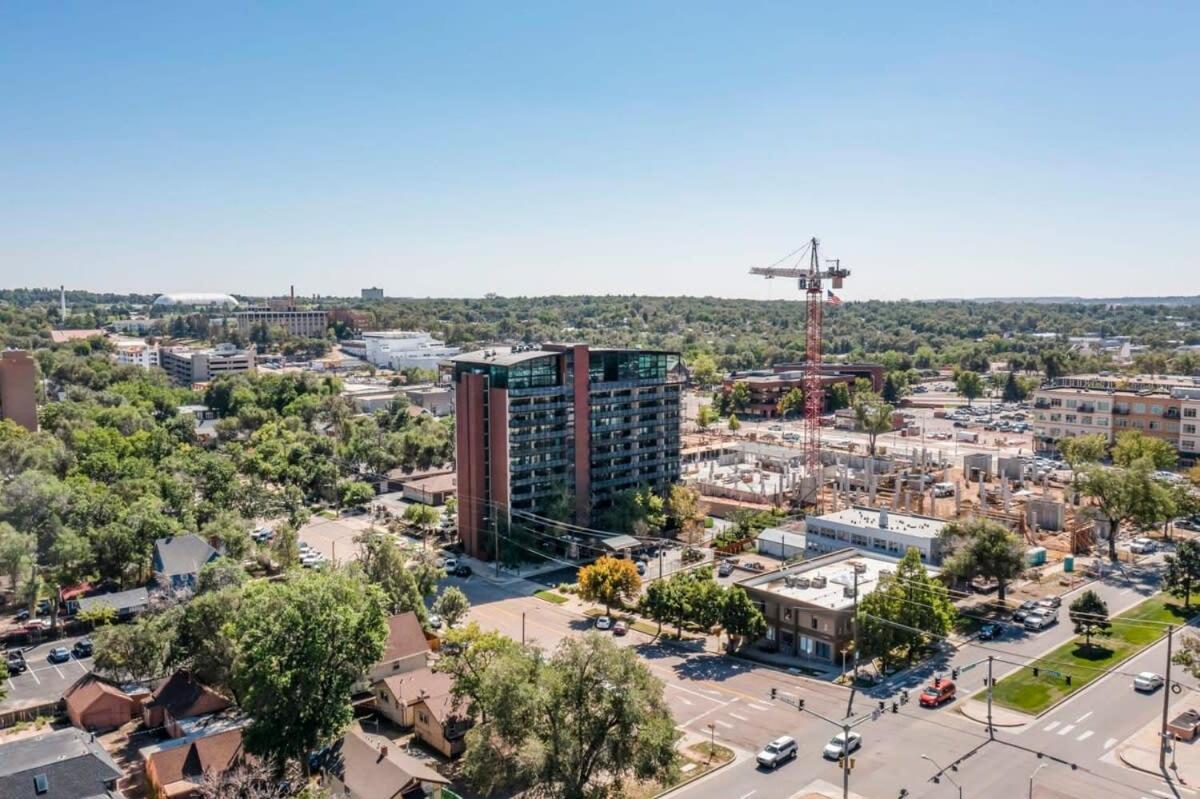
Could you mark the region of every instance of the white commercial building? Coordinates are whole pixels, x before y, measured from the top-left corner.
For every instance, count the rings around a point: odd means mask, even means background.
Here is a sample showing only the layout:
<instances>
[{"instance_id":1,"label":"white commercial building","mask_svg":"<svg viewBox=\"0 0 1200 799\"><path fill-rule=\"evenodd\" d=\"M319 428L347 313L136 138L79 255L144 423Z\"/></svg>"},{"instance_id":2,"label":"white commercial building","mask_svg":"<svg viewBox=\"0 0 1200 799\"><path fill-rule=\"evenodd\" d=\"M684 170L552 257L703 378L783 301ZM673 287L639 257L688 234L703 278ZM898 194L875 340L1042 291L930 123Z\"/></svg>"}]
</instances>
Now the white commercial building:
<instances>
[{"instance_id":1,"label":"white commercial building","mask_svg":"<svg viewBox=\"0 0 1200 799\"><path fill-rule=\"evenodd\" d=\"M159 347L155 344L150 344L140 339L118 339L115 344L115 356L117 364L138 366L144 369L160 367Z\"/></svg>"},{"instance_id":2,"label":"white commercial building","mask_svg":"<svg viewBox=\"0 0 1200 799\"><path fill-rule=\"evenodd\" d=\"M831 552L850 547L866 552L873 552L901 558L909 548L916 548L925 563L940 565L942 557L940 536L947 522L932 517L920 516L854 506L850 508L805 520L805 537L807 549L814 553Z\"/></svg>"},{"instance_id":3,"label":"white commercial building","mask_svg":"<svg viewBox=\"0 0 1200 799\"><path fill-rule=\"evenodd\" d=\"M366 350L366 358L370 363L382 368L394 369L417 368L436 370L439 362L453 357L461 353L461 348L448 346L427 332L391 330L366 332L362 334Z\"/></svg>"}]
</instances>

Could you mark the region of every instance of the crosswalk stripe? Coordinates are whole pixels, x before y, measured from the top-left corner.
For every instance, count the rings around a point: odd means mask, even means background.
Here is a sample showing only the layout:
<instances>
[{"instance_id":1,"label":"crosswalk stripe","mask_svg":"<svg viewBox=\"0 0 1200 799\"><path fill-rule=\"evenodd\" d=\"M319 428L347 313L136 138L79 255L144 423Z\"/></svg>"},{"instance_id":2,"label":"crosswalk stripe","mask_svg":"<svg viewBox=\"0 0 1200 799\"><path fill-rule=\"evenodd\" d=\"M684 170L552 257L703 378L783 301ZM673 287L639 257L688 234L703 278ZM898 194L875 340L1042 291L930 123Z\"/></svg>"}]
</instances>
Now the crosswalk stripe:
<instances>
[{"instance_id":1,"label":"crosswalk stripe","mask_svg":"<svg viewBox=\"0 0 1200 799\"><path fill-rule=\"evenodd\" d=\"M718 725L725 728L733 728L734 725L719 719L715 719L714 722Z\"/></svg>"},{"instance_id":2,"label":"crosswalk stripe","mask_svg":"<svg viewBox=\"0 0 1200 799\"><path fill-rule=\"evenodd\" d=\"M1054 721L1049 724L1043 728L1043 731L1048 732L1052 731L1054 729L1059 726L1060 722L1058 721Z\"/></svg>"},{"instance_id":3,"label":"crosswalk stripe","mask_svg":"<svg viewBox=\"0 0 1200 799\"><path fill-rule=\"evenodd\" d=\"M1074 724L1069 724L1064 726L1056 732L1059 736L1063 736L1067 734L1076 727Z\"/></svg>"},{"instance_id":4,"label":"crosswalk stripe","mask_svg":"<svg viewBox=\"0 0 1200 799\"><path fill-rule=\"evenodd\" d=\"M1085 732L1081 735L1076 738L1076 740L1081 742L1092 736L1094 732L1090 730Z\"/></svg>"},{"instance_id":5,"label":"crosswalk stripe","mask_svg":"<svg viewBox=\"0 0 1200 799\"><path fill-rule=\"evenodd\" d=\"M750 720L746 717L735 713L729 712L729 716L743 722L747 722Z\"/></svg>"},{"instance_id":6,"label":"crosswalk stripe","mask_svg":"<svg viewBox=\"0 0 1200 799\"><path fill-rule=\"evenodd\" d=\"M761 712L769 710L771 708L768 706L761 705L752 703L747 706L754 710Z\"/></svg>"},{"instance_id":7,"label":"crosswalk stripe","mask_svg":"<svg viewBox=\"0 0 1200 799\"><path fill-rule=\"evenodd\" d=\"M1113 738L1108 738L1105 742L1103 746L1104 749L1108 749L1117 743L1117 739Z\"/></svg>"}]
</instances>

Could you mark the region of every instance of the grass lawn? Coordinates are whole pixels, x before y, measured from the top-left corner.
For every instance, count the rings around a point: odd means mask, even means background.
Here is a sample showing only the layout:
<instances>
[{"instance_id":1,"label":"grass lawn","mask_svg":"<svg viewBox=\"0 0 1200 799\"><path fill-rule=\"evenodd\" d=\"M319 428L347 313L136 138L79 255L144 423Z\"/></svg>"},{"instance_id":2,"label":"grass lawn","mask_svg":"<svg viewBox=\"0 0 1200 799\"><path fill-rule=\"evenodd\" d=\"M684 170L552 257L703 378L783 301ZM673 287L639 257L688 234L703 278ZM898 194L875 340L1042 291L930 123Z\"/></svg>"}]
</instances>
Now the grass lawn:
<instances>
[{"instance_id":1,"label":"grass lawn","mask_svg":"<svg viewBox=\"0 0 1200 799\"><path fill-rule=\"evenodd\" d=\"M626 784L624 796L628 799L651 799L683 784L694 780L734 759L734 751L718 744L711 748L708 742L694 744L686 749L679 750L681 768L677 779L670 781L661 781L634 782Z\"/></svg>"},{"instance_id":2,"label":"grass lawn","mask_svg":"<svg viewBox=\"0 0 1200 799\"><path fill-rule=\"evenodd\" d=\"M558 605L565 604L568 600L568 598L561 595L550 590L546 589L535 592L534 596L545 601Z\"/></svg>"},{"instance_id":3,"label":"grass lawn","mask_svg":"<svg viewBox=\"0 0 1200 799\"><path fill-rule=\"evenodd\" d=\"M1163 627L1122 623L1133 621L1147 621L1183 623L1197 610L1193 607L1185 612L1182 603L1163 594L1158 594L1114 618L1111 627L1106 633L1092 636L1091 646L1086 646L1084 637L1078 636L1017 672L1000 680L993 690L993 699L999 705L1035 715L1098 678L1107 670L1126 660L1159 638L1166 631ZM1046 671L1054 671L1071 677L1071 685L1067 685L1064 677L1051 675ZM985 691L975 695L977 699L986 699ZM1041 670L1038 677L1033 676L1033 666Z\"/></svg>"}]
</instances>

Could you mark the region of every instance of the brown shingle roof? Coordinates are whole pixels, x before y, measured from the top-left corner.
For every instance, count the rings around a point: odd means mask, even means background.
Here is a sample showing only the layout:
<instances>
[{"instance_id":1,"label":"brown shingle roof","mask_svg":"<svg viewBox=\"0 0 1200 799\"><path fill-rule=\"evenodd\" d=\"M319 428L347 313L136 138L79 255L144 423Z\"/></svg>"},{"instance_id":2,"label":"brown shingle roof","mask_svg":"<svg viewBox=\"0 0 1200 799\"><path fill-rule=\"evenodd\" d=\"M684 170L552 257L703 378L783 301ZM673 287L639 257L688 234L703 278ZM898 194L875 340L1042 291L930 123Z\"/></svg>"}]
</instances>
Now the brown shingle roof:
<instances>
[{"instance_id":1,"label":"brown shingle roof","mask_svg":"<svg viewBox=\"0 0 1200 799\"><path fill-rule=\"evenodd\" d=\"M69 709L81 712L93 706L97 701L107 698L114 698L124 702L132 704L133 700L129 695L104 679L94 674L88 674L77 681L64 695L64 699Z\"/></svg>"},{"instance_id":2,"label":"brown shingle roof","mask_svg":"<svg viewBox=\"0 0 1200 799\"><path fill-rule=\"evenodd\" d=\"M336 748L331 769L342 781L354 796L360 799L391 799L423 782L447 786L450 781L420 761L406 754L387 739L368 735L356 726L350 729Z\"/></svg>"},{"instance_id":3,"label":"brown shingle roof","mask_svg":"<svg viewBox=\"0 0 1200 799\"><path fill-rule=\"evenodd\" d=\"M415 654L429 651L429 645L416 614L412 612L407 612L389 617L388 622L389 633L384 653L380 662L402 659Z\"/></svg>"},{"instance_id":4,"label":"brown shingle roof","mask_svg":"<svg viewBox=\"0 0 1200 799\"><path fill-rule=\"evenodd\" d=\"M198 738L179 745L164 748L148 756L159 782L163 787L185 779L198 779L206 772L222 773L230 768L242 753L242 729L233 729Z\"/></svg>"},{"instance_id":5,"label":"brown shingle roof","mask_svg":"<svg viewBox=\"0 0 1200 799\"><path fill-rule=\"evenodd\" d=\"M221 711L231 706L232 702L212 689L200 683L185 669L176 672L157 688L147 706L152 707L161 707L176 719Z\"/></svg>"},{"instance_id":6,"label":"brown shingle roof","mask_svg":"<svg viewBox=\"0 0 1200 799\"><path fill-rule=\"evenodd\" d=\"M392 695L408 704L413 704L422 696L439 696L449 694L453 688L454 680L452 675L434 671L426 667L414 671L397 674L387 677L383 681Z\"/></svg>"}]
</instances>

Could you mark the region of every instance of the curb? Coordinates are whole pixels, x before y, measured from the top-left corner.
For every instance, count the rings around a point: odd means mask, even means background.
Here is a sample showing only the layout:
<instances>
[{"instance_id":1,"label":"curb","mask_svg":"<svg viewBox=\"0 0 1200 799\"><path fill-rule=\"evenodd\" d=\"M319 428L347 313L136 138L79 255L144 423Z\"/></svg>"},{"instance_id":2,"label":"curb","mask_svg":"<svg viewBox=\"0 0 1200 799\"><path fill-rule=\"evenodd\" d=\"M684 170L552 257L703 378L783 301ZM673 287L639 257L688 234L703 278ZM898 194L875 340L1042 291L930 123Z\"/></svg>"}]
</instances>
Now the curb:
<instances>
[{"instance_id":1,"label":"curb","mask_svg":"<svg viewBox=\"0 0 1200 799\"><path fill-rule=\"evenodd\" d=\"M1172 772L1168 768L1165 775L1163 770L1146 768L1133 763L1125 757L1125 750L1130 747L1123 747L1117 751L1117 756L1125 766L1136 771L1152 775L1164 780L1168 785L1176 785L1186 786L1189 784L1181 780L1172 779Z\"/></svg>"},{"instance_id":2,"label":"curb","mask_svg":"<svg viewBox=\"0 0 1200 799\"><path fill-rule=\"evenodd\" d=\"M728 761L704 772L686 779L652 796L651 799L658 799L665 797L717 774L725 768L742 762L749 756L730 746L725 747L734 752L734 757Z\"/></svg>"},{"instance_id":3,"label":"curb","mask_svg":"<svg viewBox=\"0 0 1200 799\"><path fill-rule=\"evenodd\" d=\"M1036 717L1030 717L1030 721L1016 722L1000 722L993 720L991 724L992 728L1019 728L1036 721ZM966 719L986 727L988 723L986 717L981 719L974 716L967 712L965 705L956 708L956 711Z\"/></svg>"},{"instance_id":4,"label":"curb","mask_svg":"<svg viewBox=\"0 0 1200 799\"><path fill-rule=\"evenodd\" d=\"M791 677L839 688L846 691L851 690L846 686L838 684L831 679L826 680L801 673L793 673L789 668L743 656L740 652L722 653L727 657L746 663L785 674Z\"/></svg>"}]
</instances>

